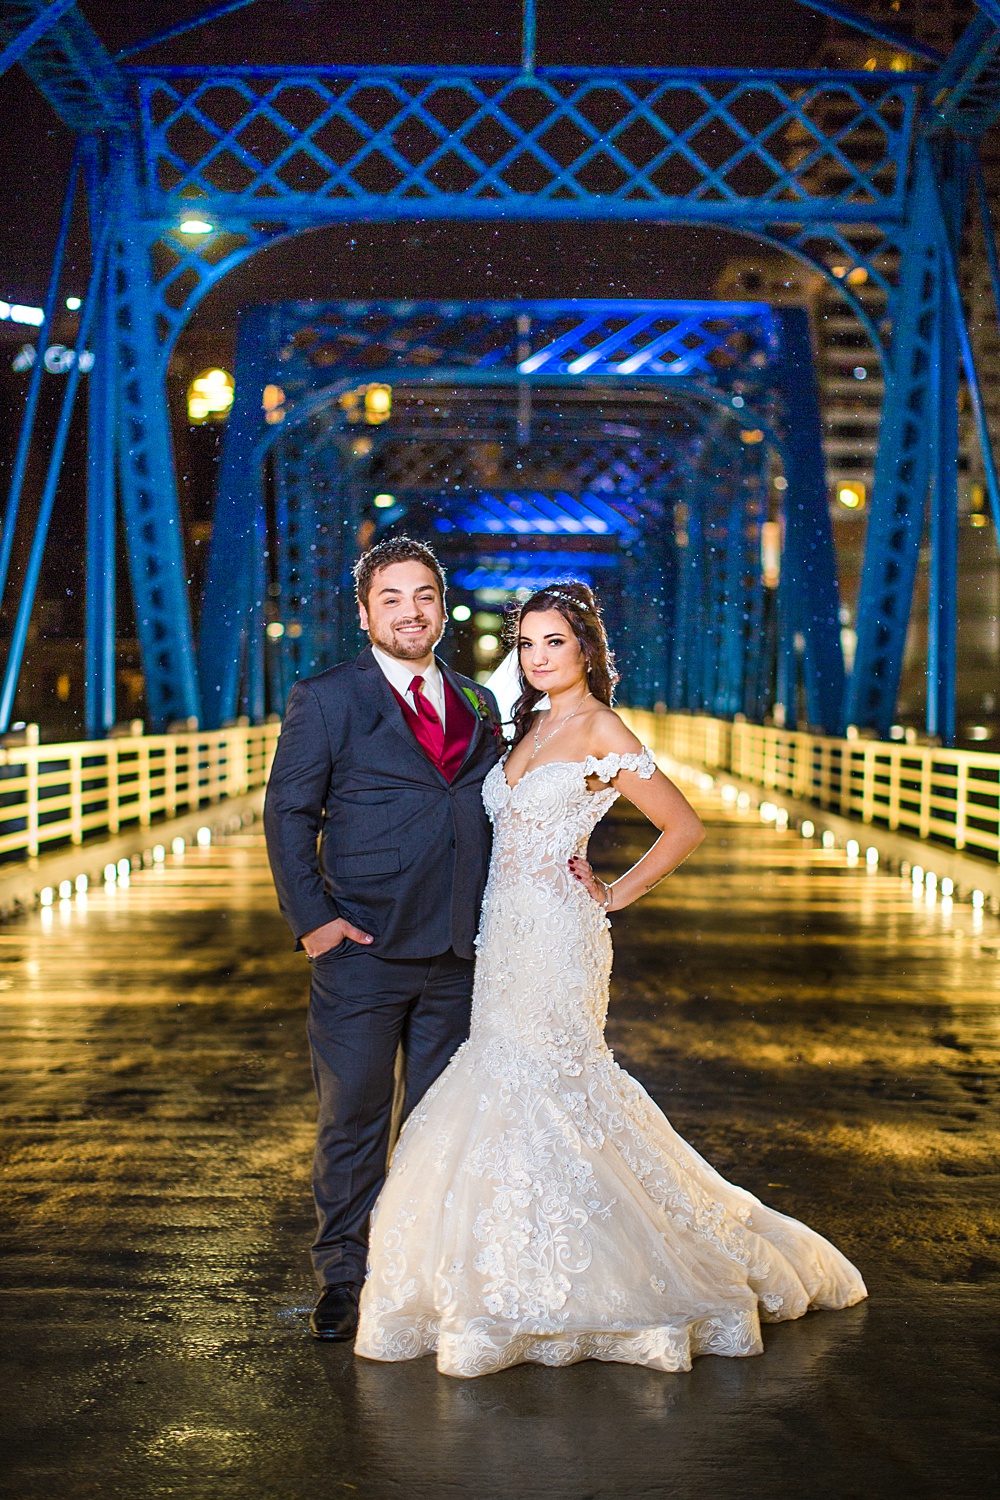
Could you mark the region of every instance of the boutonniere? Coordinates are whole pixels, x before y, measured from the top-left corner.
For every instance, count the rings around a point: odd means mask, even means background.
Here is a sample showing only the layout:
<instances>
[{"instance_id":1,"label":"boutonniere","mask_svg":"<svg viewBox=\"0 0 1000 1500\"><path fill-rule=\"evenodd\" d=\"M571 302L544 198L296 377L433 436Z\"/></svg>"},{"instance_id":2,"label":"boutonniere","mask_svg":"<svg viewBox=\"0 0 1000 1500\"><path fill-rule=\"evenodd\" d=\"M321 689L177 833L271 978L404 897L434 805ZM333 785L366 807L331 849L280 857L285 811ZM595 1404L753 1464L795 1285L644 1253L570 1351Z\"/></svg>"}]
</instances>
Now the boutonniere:
<instances>
[{"instance_id":1,"label":"boutonniere","mask_svg":"<svg viewBox=\"0 0 1000 1500\"><path fill-rule=\"evenodd\" d=\"M463 686L462 691L479 719L490 726L495 739L499 741L502 737L502 727L499 721L495 719L488 701L483 693L475 687L469 686Z\"/></svg>"}]
</instances>

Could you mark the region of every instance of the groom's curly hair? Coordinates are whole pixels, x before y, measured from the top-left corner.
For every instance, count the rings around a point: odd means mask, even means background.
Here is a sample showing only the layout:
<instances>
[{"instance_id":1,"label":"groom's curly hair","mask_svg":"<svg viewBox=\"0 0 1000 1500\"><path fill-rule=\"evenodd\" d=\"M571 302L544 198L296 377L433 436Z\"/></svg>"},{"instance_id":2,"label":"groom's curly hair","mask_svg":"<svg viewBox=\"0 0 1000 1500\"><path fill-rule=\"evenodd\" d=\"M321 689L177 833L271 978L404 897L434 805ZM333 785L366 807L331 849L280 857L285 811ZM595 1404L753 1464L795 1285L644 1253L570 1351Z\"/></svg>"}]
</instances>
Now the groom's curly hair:
<instances>
[{"instance_id":1,"label":"groom's curly hair","mask_svg":"<svg viewBox=\"0 0 1000 1500\"><path fill-rule=\"evenodd\" d=\"M434 575L444 600L446 585L446 575L431 546L404 535L385 538L372 547L359 558L353 569L356 595L358 602L366 607L375 574L387 567L397 563L412 560L422 563Z\"/></svg>"},{"instance_id":2,"label":"groom's curly hair","mask_svg":"<svg viewBox=\"0 0 1000 1500\"><path fill-rule=\"evenodd\" d=\"M575 580L561 583L536 592L509 618L507 634L511 645L516 651L522 622L528 614L552 611L560 613L570 626L581 648L586 664L587 687L597 700L611 706L614 688L619 679L597 600L587 584ZM532 687L523 674L518 651L518 674L522 691L512 711L514 726L513 744L517 744L529 730L536 705L544 695L543 690Z\"/></svg>"}]
</instances>

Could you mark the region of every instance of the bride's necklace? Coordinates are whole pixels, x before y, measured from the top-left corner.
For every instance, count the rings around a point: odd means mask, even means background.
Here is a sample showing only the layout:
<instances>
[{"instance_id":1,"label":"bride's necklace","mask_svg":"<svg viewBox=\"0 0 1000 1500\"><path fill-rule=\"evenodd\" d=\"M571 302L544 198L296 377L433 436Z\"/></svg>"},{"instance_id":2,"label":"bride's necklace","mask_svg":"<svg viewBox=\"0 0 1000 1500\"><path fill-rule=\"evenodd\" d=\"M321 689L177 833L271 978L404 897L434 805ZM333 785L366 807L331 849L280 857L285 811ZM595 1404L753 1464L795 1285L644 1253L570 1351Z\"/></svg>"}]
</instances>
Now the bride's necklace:
<instances>
[{"instance_id":1,"label":"bride's necklace","mask_svg":"<svg viewBox=\"0 0 1000 1500\"><path fill-rule=\"evenodd\" d=\"M536 724L533 737L534 747L527 763L528 765L550 739L567 723L580 712L587 699L591 697L592 693L588 691L574 710L569 714L558 720L556 724L544 738L540 740L541 720L540 716Z\"/></svg>"}]
</instances>

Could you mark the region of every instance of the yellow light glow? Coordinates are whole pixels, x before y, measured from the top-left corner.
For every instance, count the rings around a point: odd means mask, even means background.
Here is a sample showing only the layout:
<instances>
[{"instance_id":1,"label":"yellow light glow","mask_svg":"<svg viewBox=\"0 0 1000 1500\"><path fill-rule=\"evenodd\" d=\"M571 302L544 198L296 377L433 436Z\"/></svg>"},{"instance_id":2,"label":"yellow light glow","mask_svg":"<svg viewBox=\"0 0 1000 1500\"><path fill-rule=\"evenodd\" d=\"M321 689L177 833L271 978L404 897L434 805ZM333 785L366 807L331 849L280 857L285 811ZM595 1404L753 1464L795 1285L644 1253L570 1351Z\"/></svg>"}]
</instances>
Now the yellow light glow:
<instances>
[{"instance_id":1,"label":"yellow light glow","mask_svg":"<svg viewBox=\"0 0 1000 1500\"><path fill-rule=\"evenodd\" d=\"M265 422L270 425L274 425L284 420L285 413L284 409L285 393L280 386L273 384L266 384L262 396L262 404L265 415Z\"/></svg>"},{"instance_id":2,"label":"yellow light glow","mask_svg":"<svg viewBox=\"0 0 1000 1500\"><path fill-rule=\"evenodd\" d=\"M765 587L776 588L780 580L781 545L781 529L779 521L767 521L761 525L761 556L762 580Z\"/></svg>"},{"instance_id":3,"label":"yellow light glow","mask_svg":"<svg viewBox=\"0 0 1000 1500\"><path fill-rule=\"evenodd\" d=\"M392 391L390 386L381 384L372 384L365 393L365 418L368 423L374 425L386 421L391 414L392 398Z\"/></svg>"},{"instance_id":4,"label":"yellow light glow","mask_svg":"<svg viewBox=\"0 0 1000 1500\"><path fill-rule=\"evenodd\" d=\"M195 377L188 389L187 397L188 417L190 422L199 425L211 420L221 421L228 415L233 403L235 386L233 376L224 370L216 368L205 371Z\"/></svg>"},{"instance_id":5,"label":"yellow light glow","mask_svg":"<svg viewBox=\"0 0 1000 1500\"><path fill-rule=\"evenodd\" d=\"M380 493L374 497L374 507L382 509L391 508L395 503L395 498L392 494L384 493Z\"/></svg>"},{"instance_id":6,"label":"yellow light glow","mask_svg":"<svg viewBox=\"0 0 1000 1500\"><path fill-rule=\"evenodd\" d=\"M838 279L842 279L847 275L848 267L841 265L835 265L831 267L832 274Z\"/></svg>"},{"instance_id":7,"label":"yellow light glow","mask_svg":"<svg viewBox=\"0 0 1000 1500\"><path fill-rule=\"evenodd\" d=\"M200 236L209 234L213 232L214 227L210 222L195 218L191 218L183 220L179 227L182 234L193 236Z\"/></svg>"},{"instance_id":8,"label":"yellow light glow","mask_svg":"<svg viewBox=\"0 0 1000 1500\"><path fill-rule=\"evenodd\" d=\"M762 430L758 429L750 429L748 430L741 430L740 435L741 440L746 444L751 445L758 444L764 440L764 434Z\"/></svg>"},{"instance_id":9,"label":"yellow light glow","mask_svg":"<svg viewBox=\"0 0 1000 1500\"><path fill-rule=\"evenodd\" d=\"M285 626L280 622L272 622L267 625L266 630L267 637L272 640L278 640L285 634Z\"/></svg>"},{"instance_id":10,"label":"yellow light glow","mask_svg":"<svg viewBox=\"0 0 1000 1500\"><path fill-rule=\"evenodd\" d=\"M480 636L477 645L484 652L492 652L496 650L499 645L499 641L496 635L487 633Z\"/></svg>"},{"instance_id":11,"label":"yellow light glow","mask_svg":"<svg viewBox=\"0 0 1000 1500\"><path fill-rule=\"evenodd\" d=\"M843 482L838 486L837 497L840 504L851 510L857 510L863 508L866 500L866 486L860 482L852 481L850 482Z\"/></svg>"},{"instance_id":12,"label":"yellow light glow","mask_svg":"<svg viewBox=\"0 0 1000 1500\"><path fill-rule=\"evenodd\" d=\"M866 268L862 267L856 267L848 273L846 278L847 282L852 285L860 285L866 283L868 279L868 272Z\"/></svg>"}]
</instances>

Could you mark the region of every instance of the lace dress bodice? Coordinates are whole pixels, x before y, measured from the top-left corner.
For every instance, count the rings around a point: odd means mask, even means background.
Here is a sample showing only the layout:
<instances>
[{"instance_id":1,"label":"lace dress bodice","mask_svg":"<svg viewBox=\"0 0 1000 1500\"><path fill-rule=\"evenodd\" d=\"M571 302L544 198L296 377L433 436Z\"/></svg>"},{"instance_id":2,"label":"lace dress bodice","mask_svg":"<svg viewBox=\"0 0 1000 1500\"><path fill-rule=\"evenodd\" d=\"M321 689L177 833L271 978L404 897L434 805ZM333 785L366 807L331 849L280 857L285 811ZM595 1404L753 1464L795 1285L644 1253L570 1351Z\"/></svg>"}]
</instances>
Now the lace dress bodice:
<instances>
[{"instance_id":1,"label":"lace dress bodice","mask_svg":"<svg viewBox=\"0 0 1000 1500\"><path fill-rule=\"evenodd\" d=\"M494 844L479 933L470 1036L405 1124L371 1227L370 1275L363 1290L356 1352L371 1359L401 1360L435 1350L442 1373L472 1377L527 1360L556 1365L592 1357L680 1370L698 1353L745 1355L761 1351L759 1320L798 1317L811 1305L843 1307L866 1294L856 1269L823 1238L727 1182L678 1135L640 1085L617 1065L604 1039L612 956L609 917L567 868L619 794L610 783L624 768L648 779L657 767L646 749L632 754L542 764L509 787L501 761L482 785L484 802L494 827Z\"/></svg>"},{"instance_id":2,"label":"lace dress bodice","mask_svg":"<svg viewBox=\"0 0 1000 1500\"><path fill-rule=\"evenodd\" d=\"M551 1062L561 1063L568 1048L578 1062L583 1053L602 1046L612 953L607 916L567 867L572 855L585 855L590 834L620 795L612 785L592 792L588 777L608 784L623 768L648 779L656 769L652 755L644 749L639 753L547 763L525 773L513 788L506 782L505 759L492 768L483 785L483 800L494 827L494 844L477 945L480 957L473 1000L472 1036L490 1032L510 1043L561 1054Z\"/></svg>"}]
</instances>

